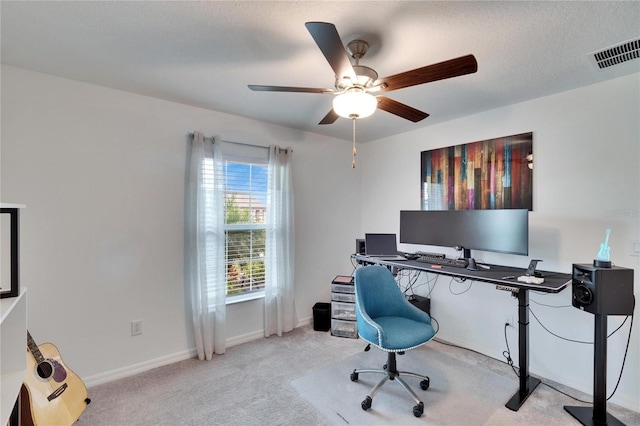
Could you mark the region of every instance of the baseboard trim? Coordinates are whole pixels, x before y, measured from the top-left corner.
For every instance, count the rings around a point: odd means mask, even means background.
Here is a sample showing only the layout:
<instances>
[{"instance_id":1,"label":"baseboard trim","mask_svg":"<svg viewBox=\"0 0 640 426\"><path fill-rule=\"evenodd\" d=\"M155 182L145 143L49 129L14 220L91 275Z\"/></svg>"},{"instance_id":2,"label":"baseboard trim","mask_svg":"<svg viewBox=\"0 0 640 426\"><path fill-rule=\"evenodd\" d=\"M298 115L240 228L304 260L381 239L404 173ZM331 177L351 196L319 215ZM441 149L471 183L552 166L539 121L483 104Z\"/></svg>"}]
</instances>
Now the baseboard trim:
<instances>
[{"instance_id":1,"label":"baseboard trim","mask_svg":"<svg viewBox=\"0 0 640 426\"><path fill-rule=\"evenodd\" d=\"M227 348L231 347L252 341L264 337L264 330L257 330L255 331L238 336L235 336L229 339L227 339L225 343Z\"/></svg>"},{"instance_id":2,"label":"baseboard trim","mask_svg":"<svg viewBox=\"0 0 640 426\"><path fill-rule=\"evenodd\" d=\"M95 386L140 373L159 367L188 359L193 358L197 356L197 352L195 348L192 349L172 354L123 367L83 378L83 381L87 387Z\"/></svg>"},{"instance_id":3,"label":"baseboard trim","mask_svg":"<svg viewBox=\"0 0 640 426\"><path fill-rule=\"evenodd\" d=\"M101 373L83 378L83 381L87 387L95 386L144 372L156 368L189 359L197 357L197 351L195 347L190 349L139 363ZM264 337L264 330L262 329L227 339L225 343L227 348L256 340ZM308 317L298 321L296 328L310 324L312 317Z\"/></svg>"},{"instance_id":4,"label":"baseboard trim","mask_svg":"<svg viewBox=\"0 0 640 426\"><path fill-rule=\"evenodd\" d=\"M312 325L312 323L313 317L311 316L301 319L299 319L297 325L296 323L296 328L308 325Z\"/></svg>"}]
</instances>

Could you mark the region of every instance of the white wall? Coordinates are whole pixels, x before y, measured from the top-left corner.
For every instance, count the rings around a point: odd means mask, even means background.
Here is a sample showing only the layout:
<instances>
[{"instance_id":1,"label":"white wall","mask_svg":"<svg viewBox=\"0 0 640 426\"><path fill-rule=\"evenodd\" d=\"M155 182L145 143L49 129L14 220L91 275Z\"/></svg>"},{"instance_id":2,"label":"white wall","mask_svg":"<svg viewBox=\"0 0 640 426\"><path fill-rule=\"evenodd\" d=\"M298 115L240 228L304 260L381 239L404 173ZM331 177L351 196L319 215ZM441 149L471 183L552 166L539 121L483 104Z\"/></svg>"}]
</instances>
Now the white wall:
<instances>
[{"instance_id":1,"label":"white wall","mask_svg":"<svg viewBox=\"0 0 640 426\"><path fill-rule=\"evenodd\" d=\"M37 342L55 342L68 365L90 385L194 354L189 312L185 304L183 277L183 213L187 134L197 129L208 135L221 134L225 139L264 145L293 146L296 223L296 305L301 322L310 319L314 302L329 300L329 283L335 274L350 274L354 239L368 232L397 232L400 209L419 209L419 154L423 150L530 131L534 132L534 210L531 214L531 257L481 254L484 261L525 266L530 258L543 258L542 268L569 272L572 264L592 261L607 227L612 227L612 259L619 265L635 269L635 293L639 294L639 256L631 256L634 241L640 241L638 214L611 217L610 212L637 212L640 207L639 74L441 124L359 146L358 169L350 169L350 143L238 117L13 68L2 65L0 201L27 204L21 218L21 285L28 288L28 326ZM442 326L440 337L500 359L505 348L502 325L505 315L516 317L516 302L507 294L479 282L459 297L451 294L448 280L440 277L433 294L433 311ZM550 335L531 319L531 372L589 392L592 388L592 346L565 342ZM570 307L557 309L531 304L533 310L548 328L567 338L592 340L593 316ZM229 306L227 339L232 344L262 335L262 311L258 301ZM613 402L640 411L639 334L635 326L622 382ZM613 388L621 365L628 324L609 341L609 390ZM531 299L549 305L570 306L570 291L554 295L532 294ZM130 337L130 320L143 318L143 336ZM517 360L517 333L508 331L512 357ZM453 282L451 291L460 292L467 286ZM621 322L619 317L609 317L610 329Z\"/></svg>"},{"instance_id":2,"label":"white wall","mask_svg":"<svg viewBox=\"0 0 640 426\"><path fill-rule=\"evenodd\" d=\"M474 257L493 263L526 266L531 258L543 259L540 269L571 273L572 263L592 263L607 228L611 228L611 257L616 265L635 269L635 295L640 294L640 249L634 252L633 242L640 244L640 125L640 75L636 74L599 84L522 103L365 144L359 150L362 185L361 232L399 232L399 209L420 209L420 151L532 131L534 156L534 210L530 214L530 257L474 252ZM517 317L517 300L487 284L476 283L465 293L455 296L469 287L468 283L457 283L440 276L434 289L432 304L433 313L442 326L439 337L501 359L505 348L503 326L505 317ZM593 346L568 342L550 335L531 317L531 372L588 392L592 392ZM531 309L545 326L557 334L574 340L593 341L593 316L571 307L571 288L556 295L531 294ZM622 380L612 402L640 411L640 334L635 324ZM610 394L617 381L629 329L629 320L622 330L608 341L608 388ZM512 328L508 333L512 357L517 365L517 332ZM610 316L609 331L620 324L623 317ZM413 251L419 247L400 245L401 250ZM563 307L558 309L540 305L534 302Z\"/></svg>"},{"instance_id":3,"label":"white wall","mask_svg":"<svg viewBox=\"0 0 640 426\"><path fill-rule=\"evenodd\" d=\"M67 365L89 385L194 355L190 312L185 304L183 211L186 168L187 134L197 129L207 135L221 135L224 139L266 146L273 143L293 147L296 237L296 308L301 323L310 321L314 302L330 300L330 281L336 274L349 274L353 270L349 259L359 227L358 175L350 167L350 143L212 111L163 101L2 65L2 114L0 180L2 201L27 204L21 215L21 285L28 288L28 327L37 343L48 341L57 345ZM230 345L263 335L263 313L260 301L229 305L227 339ZM143 335L130 337L130 321L143 318Z\"/></svg>"}]
</instances>

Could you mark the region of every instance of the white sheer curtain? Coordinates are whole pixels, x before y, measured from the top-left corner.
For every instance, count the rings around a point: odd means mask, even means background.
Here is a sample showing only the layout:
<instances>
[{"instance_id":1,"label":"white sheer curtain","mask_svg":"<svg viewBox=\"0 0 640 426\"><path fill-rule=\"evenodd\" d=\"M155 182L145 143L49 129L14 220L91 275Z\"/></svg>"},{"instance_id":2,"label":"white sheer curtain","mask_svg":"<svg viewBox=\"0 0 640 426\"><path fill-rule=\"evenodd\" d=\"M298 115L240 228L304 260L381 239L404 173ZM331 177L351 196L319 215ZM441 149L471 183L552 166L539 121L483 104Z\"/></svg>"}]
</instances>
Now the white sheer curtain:
<instances>
[{"instance_id":1,"label":"white sheer curtain","mask_svg":"<svg viewBox=\"0 0 640 426\"><path fill-rule=\"evenodd\" d=\"M291 331L297 323L294 301L294 237L293 194L291 170L292 149L282 149L277 146L271 145L269 155L267 201L266 257L267 261L265 289L264 310L265 314L264 327L266 337L276 333L279 337L285 332Z\"/></svg>"},{"instance_id":2,"label":"white sheer curtain","mask_svg":"<svg viewBox=\"0 0 640 426\"><path fill-rule=\"evenodd\" d=\"M224 195L222 182L217 174L221 169L220 163L221 159L220 143L204 138L202 133L194 132L192 143L187 207L188 263L188 275L187 282L190 292L197 353L200 360L211 360L214 353L221 354L225 352L225 332L226 310L225 300L226 284L226 275L224 262L225 248L224 219Z\"/></svg>"}]
</instances>

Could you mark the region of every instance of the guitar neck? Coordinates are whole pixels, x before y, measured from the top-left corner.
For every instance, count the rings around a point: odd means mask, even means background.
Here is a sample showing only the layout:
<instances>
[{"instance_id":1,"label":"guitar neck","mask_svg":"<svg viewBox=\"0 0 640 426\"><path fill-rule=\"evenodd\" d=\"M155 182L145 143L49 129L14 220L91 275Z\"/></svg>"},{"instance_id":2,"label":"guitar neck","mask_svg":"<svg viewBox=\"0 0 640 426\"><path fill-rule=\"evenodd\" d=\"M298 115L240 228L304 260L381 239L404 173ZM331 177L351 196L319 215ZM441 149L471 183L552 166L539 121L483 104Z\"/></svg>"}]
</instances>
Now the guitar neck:
<instances>
[{"instance_id":1,"label":"guitar neck","mask_svg":"<svg viewBox=\"0 0 640 426\"><path fill-rule=\"evenodd\" d=\"M42 354L40 350L32 337L28 331L27 332L27 347L34 357L37 363L38 364L42 363L45 359Z\"/></svg>"}]
</instances>

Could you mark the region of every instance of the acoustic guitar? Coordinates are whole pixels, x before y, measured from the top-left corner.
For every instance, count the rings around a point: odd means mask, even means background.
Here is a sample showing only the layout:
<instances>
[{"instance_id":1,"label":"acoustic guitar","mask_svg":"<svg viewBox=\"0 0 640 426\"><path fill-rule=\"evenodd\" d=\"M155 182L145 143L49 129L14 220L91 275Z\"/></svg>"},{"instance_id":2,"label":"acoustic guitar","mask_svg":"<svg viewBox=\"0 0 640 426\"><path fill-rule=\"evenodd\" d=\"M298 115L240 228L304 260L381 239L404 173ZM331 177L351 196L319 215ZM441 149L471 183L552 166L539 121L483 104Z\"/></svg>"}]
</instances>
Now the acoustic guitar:
<instances>
[{"instance_id":1,"label":"acoustic guitar","mask_svg":"<svg viewBox=\"0 0 640 426\"><path fill-rule=\"evenodd\" d=\"M24 383L21 390L21 423L26 425L45 426L68 426L77 421L90 401L86 387L80 378L64 364L57 348L52 343L45 343L39 346L35 342L27 330L27 370Z\"/></svg>"}]
</instances>

